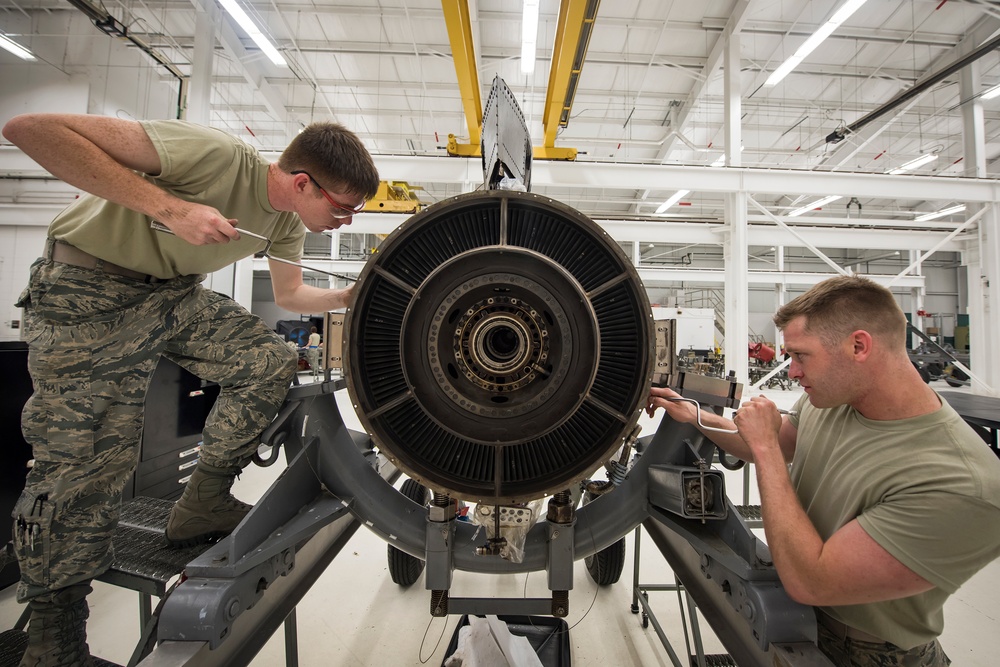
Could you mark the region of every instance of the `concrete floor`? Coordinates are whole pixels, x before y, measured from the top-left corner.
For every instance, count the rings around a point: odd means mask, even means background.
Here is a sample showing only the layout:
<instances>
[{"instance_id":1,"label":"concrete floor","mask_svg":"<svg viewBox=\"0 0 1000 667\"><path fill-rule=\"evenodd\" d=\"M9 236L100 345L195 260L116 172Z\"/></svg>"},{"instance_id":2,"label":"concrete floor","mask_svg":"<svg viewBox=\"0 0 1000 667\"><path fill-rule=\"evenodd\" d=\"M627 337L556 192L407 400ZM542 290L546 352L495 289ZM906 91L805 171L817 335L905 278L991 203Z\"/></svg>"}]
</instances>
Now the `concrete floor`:
<instances>
[{"instance_id":1,"label":"concrete floor","mask_svg":"<svg viewBox=\"0 0 1000 667\"><path fill-rule=\"evenodd\" d=\"M362 527L305 597L297 609L299 661L302 666L349 667L376 665L440 665L459 619L442 619L429 616L429 593L423 589L423 578L406 590L392 583L388 573L386 545L380 538ZM569 635L574 665L670 665L669 657L652 628L642 629L639 616L631 613L634 536L627 537L626 570L617 584L602 588L594 585L581 562L575 570L575 587L570 596ZM986 567L947 602L943 646L957 667L994 667L1000 650L1000 610L995 593L1000 589L1000 560ZM138 594L99 583L91 597L90 644L93 654L125 665L139 635ZM544 573L509 575L485 575L455 572L454 596L547 596ZM677 654L685 655L685 638L676 594L671 592L650 593L650 601ZM647 537L641 548L640 583L673 583L673 574ZM256 501L276 476L279 466L248 469L235 486L236 495L247 502ZM262 667L285 664L284 636L279 631L251 664ZM23 608L13 600L13 586L0 592L0 630L12 626ZM800 393L797 389L762 391L782 408L790 408ZM743 474L726 472L729 494L736 504L743 504ZM701 626L707 654L725 652L704 621ZM346 391L337 396L348 427L361 429L346 399ZM644 433L655 431L659 419L642 418ZM749 489L750 504L759 502L753 482ZM934 382L935 389L951 390L942 380Z\"/></svg>"}]
</instances>

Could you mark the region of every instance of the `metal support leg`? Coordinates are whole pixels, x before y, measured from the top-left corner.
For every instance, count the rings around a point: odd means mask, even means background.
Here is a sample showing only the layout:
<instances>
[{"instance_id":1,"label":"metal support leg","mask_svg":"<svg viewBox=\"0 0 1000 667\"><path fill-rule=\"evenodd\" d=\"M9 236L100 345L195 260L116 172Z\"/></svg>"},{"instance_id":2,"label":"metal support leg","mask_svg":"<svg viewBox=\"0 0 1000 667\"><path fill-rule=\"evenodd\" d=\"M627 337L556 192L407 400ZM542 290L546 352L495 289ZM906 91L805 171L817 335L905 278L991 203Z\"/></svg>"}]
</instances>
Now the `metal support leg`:
<instances>
[{"instance_id":1,"label":"metal support leg","mask_svg":"<svg viewBox=\"0 0 1000 667\"><path fill-rule=\"evenodd\" d=\"M676 576L675 577L675 583L678 588L679 607L683 619L684 609L684 605L681 601L681 591L683 591L684 599L686 599L692 638L694 646L694 651L693 655L697 658L698 667L706 667L704 647L700 631L700 627L697 616L697 607L695 602ZM685 634L687 637L687 625L685 625Z\"/></svg>"},{"instance_id":2,"label":"metal support leg","mask_svg":"<svg viewBox=\"0 0 1000 667\"><path fill-rule=\"evenodd\" d=\"M285 661L286 667L298 667L297 634L297 628L296 609L294 606L286 617L284 621Z\"/></svg>"},{"instance_id":3,"label":"metal support leg","mask_svg":"<svg viewBox=\"0 0 1000 667\"><path fill-rule=\"evenodd\" d=\"M673 665L677 667L688 667L691 663L682 661L673 648L648 601L648 592L653 591L676 591L678 598L678 605L683 629L686 652L689 659L694 658L698 667L706 667L706 659L697 616L696 604L675 574L675 584L640 584L640 547L642 526L635 529L632 604L630 610L634 613L642 611L643 625L652 624ZM685 597L687 602L687 608L685 609Z\"/></svg>"},{"instance_id":4,"label":"metal support leg","mask_svg":"<svg viewBox=\"0 0 1000 667\"><path fill-rule=\"evenodd\" d=\"M140 627L146 627L152 617L152 613L151 596L142 592L139 597L139 607Z\"/></svg>"},{"instance_id":5,"label":"metal support leg","mask_svg":"<svg viewBox=\"0 0 1000 667\"><path fill-rule=\"evenodd\" d=\"M641 533L641 525L635 528L634 535L633 582L632 593L632 603L630 609L631 613L638 614L640 610L638 600L638 596L640 553Z\"/></svg>"}]
</instances>

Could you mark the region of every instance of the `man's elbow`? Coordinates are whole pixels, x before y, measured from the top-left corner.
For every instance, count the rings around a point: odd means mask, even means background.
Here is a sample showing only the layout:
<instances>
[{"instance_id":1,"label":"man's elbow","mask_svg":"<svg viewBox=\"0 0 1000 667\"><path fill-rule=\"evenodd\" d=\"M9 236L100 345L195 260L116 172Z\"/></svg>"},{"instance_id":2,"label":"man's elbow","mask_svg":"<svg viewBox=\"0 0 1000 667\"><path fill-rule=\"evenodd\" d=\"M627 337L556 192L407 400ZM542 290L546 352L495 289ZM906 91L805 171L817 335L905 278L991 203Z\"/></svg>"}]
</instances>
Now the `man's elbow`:
<instances>
[{"instance_id":1,"label":"man's elbow","mask_svg":"<svg viewBox=\"0 0 1000 667\"><path fill-rule=\"evenodd\" d=\"M2 133L4 138L17 146L31 122L30 116L26 114L22 114L12 118L3 126Z\"/></svg>"},{"instance_id":2,"label":"man's elbow","mask_svg":"<svg viewBox=\"0 0 1000 667\"><path fill-rule=\"evenodd\" d=\"M278 307L288 311L294 312L298 312L298 309L295 304L294 300L287 297L280 297L276 295L275 298L275 303Z\"/></svg>"},{"instance_id":3,"label":"man's elbow","mask_svg":"<svg viewBox=\"0 0 1000 667\"><path fill-rule=\"evenodd\" d=\"M820 586L815 582L794 579L787 577L781 577L783 587L787 595L794 601L801 604L809 606L821 606L831 604L829 596L825 595Z\"/></svg>"}]
</instances>

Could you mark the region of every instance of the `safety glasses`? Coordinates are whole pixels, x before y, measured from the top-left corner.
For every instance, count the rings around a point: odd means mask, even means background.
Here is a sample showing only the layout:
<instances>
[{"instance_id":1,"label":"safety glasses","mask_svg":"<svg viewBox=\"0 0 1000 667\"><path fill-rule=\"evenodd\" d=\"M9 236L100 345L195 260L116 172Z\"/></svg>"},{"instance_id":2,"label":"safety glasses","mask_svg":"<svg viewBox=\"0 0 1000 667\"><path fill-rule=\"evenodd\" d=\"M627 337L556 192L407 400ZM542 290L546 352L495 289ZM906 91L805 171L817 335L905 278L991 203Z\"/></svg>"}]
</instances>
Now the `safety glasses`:
<instances>
[{"instance_id":1,"label":"safety glasses","mask_svg":"<svg viewBox=\"0 0 1000 667\"><path fill-rule=\"evenodd\" d=\"M303 170L289 172L294 175L301 174L305 174L310 180L315 185L330 204L334 207L335 211L331 214L334 219L343 219L351 217L364 209L365 201L354 208L347 207L335 201L325 189L307 172Z\"/></svg>"}]
</instances>

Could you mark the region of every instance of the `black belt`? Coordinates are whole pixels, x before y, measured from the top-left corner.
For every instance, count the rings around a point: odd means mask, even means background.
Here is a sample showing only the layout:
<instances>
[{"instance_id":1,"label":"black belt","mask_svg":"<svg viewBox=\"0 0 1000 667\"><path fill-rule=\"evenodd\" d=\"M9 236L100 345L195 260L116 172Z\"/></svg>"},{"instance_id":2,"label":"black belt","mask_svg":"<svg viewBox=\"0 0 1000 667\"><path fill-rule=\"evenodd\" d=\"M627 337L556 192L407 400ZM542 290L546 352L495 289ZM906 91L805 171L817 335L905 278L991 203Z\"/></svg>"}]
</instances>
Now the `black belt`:
<instances>
[{"instance_id":1,"label":"black belt","mask_svg":"<svg viewBox=\"0 0 1000 667\"><path fill-rule=\"evenodd\" d=\"M824 612L817 609L816 614L817 621L833 634L840 639L851 639L870 643L885 644L885 640L847 625L833 618Z\"/></svg>"},{"instance_id":2,"label":"black belt","mask_svg":"<svg viewBox=\"0 0 1000 667\"><path fill-rule=\"evenodd\" d=\"M52 238L48 238L46 243L45 258L51 261L87 269L96 269L107 273L121 276L149 283L161 282L163 280L154 276L138 272L101 259L63 241Z\"/></svg>"}]
</instances>

